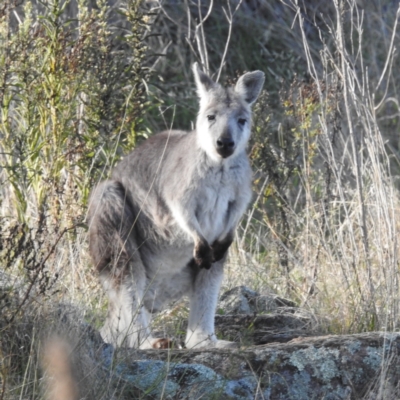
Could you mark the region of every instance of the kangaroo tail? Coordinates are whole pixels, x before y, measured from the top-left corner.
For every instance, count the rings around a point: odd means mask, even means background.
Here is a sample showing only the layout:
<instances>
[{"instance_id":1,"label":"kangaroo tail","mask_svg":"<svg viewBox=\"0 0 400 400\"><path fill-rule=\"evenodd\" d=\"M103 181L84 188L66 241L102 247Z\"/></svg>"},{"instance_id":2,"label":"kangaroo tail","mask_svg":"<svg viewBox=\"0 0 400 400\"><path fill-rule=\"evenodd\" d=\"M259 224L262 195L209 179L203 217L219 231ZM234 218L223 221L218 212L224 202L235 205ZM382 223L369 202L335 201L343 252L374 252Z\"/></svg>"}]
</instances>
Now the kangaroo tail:
<instances>
[{"instance_id":1,"label":"kangaroo tail","mask_svg":"<svg viewBox=\"0 0 400 400\"><path fill-rule=\"evenodd\" d=\"M124 273L131 256L137 251L134 235L134 225L135 221L133 208L127 196L123 185L119 182L109 180L104 182L97 186L90 198L88 215L89 227L89 252L96 267L100 273L108 273L112 272L118 276Z\"/></svg>"}]
</instances>

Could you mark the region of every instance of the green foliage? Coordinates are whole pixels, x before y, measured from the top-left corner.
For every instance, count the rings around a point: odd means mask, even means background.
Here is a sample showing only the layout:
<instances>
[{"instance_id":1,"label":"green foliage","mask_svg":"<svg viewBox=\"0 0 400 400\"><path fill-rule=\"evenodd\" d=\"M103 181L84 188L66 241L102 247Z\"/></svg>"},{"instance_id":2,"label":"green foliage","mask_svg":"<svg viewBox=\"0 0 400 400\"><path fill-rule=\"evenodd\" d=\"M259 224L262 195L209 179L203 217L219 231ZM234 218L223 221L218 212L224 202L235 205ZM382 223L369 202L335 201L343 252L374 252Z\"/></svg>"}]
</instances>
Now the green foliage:
<instances>
[{"instance_id":1,"label":"green foliage","mask_svg":"<svg viewBox=\"0 0 400 400\"><path fill-rule=\"evenodd\" d=\"M9 184L15 208L21 221L50 212L61 227L68 225L68 220L81 216L88 197L89 189L102 173L115 163L119 156L133 147L141 133L139 125L145 102L142 81L148 77L143 65L145 50L143 39L147 18L140 9L140 1L130 0L120 9L111 9L105 0L98 2L98 7L93 7L85 0L79 0L76 18L72 18L65 10L70 1L49 0L43 3L43 9L32 9L32 2L26 2L21 9L14 9L10 1L0 20L0 102L1 110L0 131L2 156L1 165L4 170L5 185ZM118 14L122 28L114 27L110 22ZM20 15L21 22L13 25L12 20L13 11Z\"/></svg>"},{"instance_id":2,"label":"green foliage","mask_svg":"<svg viewBox=\"0 0 400 400\"><path fill-rule=\"evenodd\" d=\"M143 82L148 79L148 70L145 66L146 50L144 39L150 20L142 8L140 0L128 0L115 7L110 7L106 0L94 2L90 0L46 0L41 2L5 0L0 6L0 177L2 190L0 194L0 258L2 265L0 272L0 367L1 399L11 386L17 395L39 398L37 379L39 351L29 349L37 342L31 322L50 304L54 304L67 291L77 291L81 297L87 292L81 288L91 286L91 300L95 292L95 286L83 273L75 274L77 264L85 271L91 266L85 257L86 237L82 228L89 192L99 179L104 179L119 158L133 148L143 133L141 120L147 106Z\"/></svg>"}]
</instances>

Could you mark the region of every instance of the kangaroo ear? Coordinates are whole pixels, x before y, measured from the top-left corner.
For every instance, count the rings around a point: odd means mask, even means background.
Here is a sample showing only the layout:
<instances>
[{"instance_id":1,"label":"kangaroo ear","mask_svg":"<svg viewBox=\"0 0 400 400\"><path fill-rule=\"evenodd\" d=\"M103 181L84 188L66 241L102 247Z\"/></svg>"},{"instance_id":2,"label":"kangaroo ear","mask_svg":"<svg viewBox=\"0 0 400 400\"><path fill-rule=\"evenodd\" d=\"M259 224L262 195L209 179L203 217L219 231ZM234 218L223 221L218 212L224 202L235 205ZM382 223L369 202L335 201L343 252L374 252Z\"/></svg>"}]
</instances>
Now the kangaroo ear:
<instances>
[{"instance_id":1,"label":"kangaroo ear","mask_svg":"<svg viewBox=\"0 0 400 400\"><path fill-rule=\"evenodd\" d=\"M247 103L252 104L256 101L260 93L264 83L265 77L264 73L261 71L255 71L253 72L247 73L241 76L237 82L235 87L235 91L244 98Z\"/></svg>"},{"instance_id":2,"label":"kangaroo ear","mask_svg":"<svg viewBox=\"0 0 400 400\"><path fill-rule=\"evenodd\" d=\"M207 94L211 89L216 87L217 85L210 77L201 70L197 62L195 64L194 62L193 67L192 67L195 79L198 95L201 98L205 97Z\"/></svg>"}]
</instances>

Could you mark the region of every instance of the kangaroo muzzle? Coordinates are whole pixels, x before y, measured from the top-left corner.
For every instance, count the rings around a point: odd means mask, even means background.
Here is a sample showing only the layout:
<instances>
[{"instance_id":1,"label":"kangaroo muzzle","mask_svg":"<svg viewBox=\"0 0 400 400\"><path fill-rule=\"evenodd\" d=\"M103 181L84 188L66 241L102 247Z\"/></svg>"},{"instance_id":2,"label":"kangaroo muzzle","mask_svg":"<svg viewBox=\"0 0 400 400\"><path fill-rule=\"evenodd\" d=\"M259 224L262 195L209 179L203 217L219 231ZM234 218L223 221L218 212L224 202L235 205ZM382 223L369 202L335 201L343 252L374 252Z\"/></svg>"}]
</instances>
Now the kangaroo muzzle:
<instances>
[{"instance_id":1,"label":"kangaroo muzzle","mask_svg":"<svg viewBox=\"0 0 400 400\"><path fill-rule=\"evenodd\" d=\"M218 153L222 158L226 158L232 155L235 149L235 144L234 140L230 137L220 137L216 142L216 149Z\"/></svg>"}]
</instances>

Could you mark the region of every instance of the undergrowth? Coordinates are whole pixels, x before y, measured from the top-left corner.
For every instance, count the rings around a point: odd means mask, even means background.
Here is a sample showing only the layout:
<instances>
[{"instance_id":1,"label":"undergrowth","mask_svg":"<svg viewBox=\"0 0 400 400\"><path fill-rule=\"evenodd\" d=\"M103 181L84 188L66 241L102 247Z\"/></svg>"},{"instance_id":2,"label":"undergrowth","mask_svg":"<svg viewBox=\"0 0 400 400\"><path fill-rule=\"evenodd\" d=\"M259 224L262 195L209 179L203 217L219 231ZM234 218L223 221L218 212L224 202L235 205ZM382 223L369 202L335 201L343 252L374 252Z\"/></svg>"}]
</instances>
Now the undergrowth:
<instances>
[{"instance_id":1,"label":"undergrowth","mask_svg":"<svg viewBox=\"0 0 400 400\"><path fill-rule=\"evenodd\" d=\"M1 234L0 251L2 263L0 293L1 378L2 386L1 399L9 392L15 397L39 396L38 385L33 392L20 382L21 376L37 377L40 344L38 338L43 330L42 322L57 303L77 302L83 305L81 313L95 314L94 310L105 304L97 292L97 282L91 273L86 251L85 211L90 189L101 179L106 178L112 166L147 133L142 125L143 112L146 108L145 83L149 76L149 70L146 65L146 47L144 39L148 31L152 15L142 7L140 1L130 0L118 6L110 7L106 1L93 2L82 0L77 2L50 0L38 3L7 0L0 7L0 124ZM26 353L12 369L20 353ZM16 341L12 346L10 341L14 336ZM19 337L23 338L23 346L18 341Z\"/></svg>"}]
</instances>

